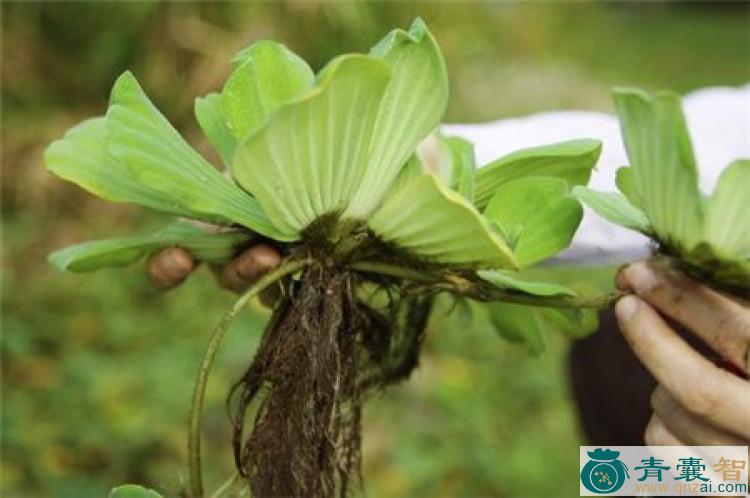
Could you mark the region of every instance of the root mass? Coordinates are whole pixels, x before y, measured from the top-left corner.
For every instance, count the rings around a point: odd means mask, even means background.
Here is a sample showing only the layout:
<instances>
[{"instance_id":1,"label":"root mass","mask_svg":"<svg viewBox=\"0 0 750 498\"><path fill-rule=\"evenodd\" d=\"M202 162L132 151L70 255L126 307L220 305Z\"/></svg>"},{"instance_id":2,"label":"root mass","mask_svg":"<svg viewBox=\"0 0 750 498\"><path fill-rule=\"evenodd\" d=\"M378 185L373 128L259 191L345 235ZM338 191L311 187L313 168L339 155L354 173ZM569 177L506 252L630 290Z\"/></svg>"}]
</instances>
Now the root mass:
<instances>
[{"instance_id":1,"label":"root mass","mask_svg":"<svg viewBox=\"0 0 750 498\"><path fill-rule=\"evenodd\" d=\"M278 303L250 366L233 388L229 400L233 429L233 443L236 465L241 475L246 478L255 497L323 497L344 496L354 487L361 487L361 415L364 392L407 378L416 365L430 304L427 300L391 301L385 312L377 311L357 298L357 277L354 273L316 265L306 270L299 280L289 286L289 295ZM244 430L248 407L255 401L259 403L251 429Z\"/></svg>"}]
</instances>

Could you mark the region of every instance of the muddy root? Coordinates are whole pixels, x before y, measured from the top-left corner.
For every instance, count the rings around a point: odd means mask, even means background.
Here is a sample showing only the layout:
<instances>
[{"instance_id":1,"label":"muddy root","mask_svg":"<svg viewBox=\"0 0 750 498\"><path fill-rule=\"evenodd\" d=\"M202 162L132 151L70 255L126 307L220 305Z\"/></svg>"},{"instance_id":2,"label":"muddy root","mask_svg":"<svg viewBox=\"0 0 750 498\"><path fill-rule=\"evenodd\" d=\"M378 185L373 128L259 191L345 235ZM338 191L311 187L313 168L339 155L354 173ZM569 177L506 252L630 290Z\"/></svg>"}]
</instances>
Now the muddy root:
<instances>
[{"instance_id":1,"label":"muddy root","mask_svg":"<svg viewBox=\"0 0 750 498\"><path fill-rule=\"evenodd\" d=\"M369 389L385 386L408 377L416 366L431 304L429 299L411 300L383 312L373 309L355 296L356 276L348 272L317 266L306 271L292 287L290 296L279 303L265 331L252 363L233 389L229 399L230 413L233 425L233 443L237 470L247 479L254 497L344 497L353 488L361 489L361 412L364 393ZM259 398L258 407L249 435L244 429L248 406Z\"/></svg>"}]
</instances>

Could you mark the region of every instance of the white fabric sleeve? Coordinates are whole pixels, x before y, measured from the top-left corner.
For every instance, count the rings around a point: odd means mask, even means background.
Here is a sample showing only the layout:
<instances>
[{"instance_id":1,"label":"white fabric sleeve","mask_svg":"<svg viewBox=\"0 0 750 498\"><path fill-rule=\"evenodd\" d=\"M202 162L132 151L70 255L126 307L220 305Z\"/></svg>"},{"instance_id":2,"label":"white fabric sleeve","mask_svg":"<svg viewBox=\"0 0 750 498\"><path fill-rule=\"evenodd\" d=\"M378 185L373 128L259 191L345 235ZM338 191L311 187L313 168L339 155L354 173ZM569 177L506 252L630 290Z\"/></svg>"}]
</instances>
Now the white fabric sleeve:
<instances>
[{"instance_id":1,"label":"white fabric sleeve","mask_svg":"<svg viewBox=\"0 0 750 498\"><path fill-rule=\"evenodd\" d=\"M441 127L444 134L462 137L474 143L478 164L482 165L518 149L578 138L596 138L603 142L602 154L589 184L594 189L604 191L616 191L615 174L618 167L628 164L616 117L609 114L585 111L543 112L526 117L508 119L482 124L448 124ZM705 193L711 192L721 171L733 160L741 157L750 158L750 85L739 88L715 87L699 90L688 95L682 100L699 168L701 190ZM614 264L645 257L650 251L648 239L637 233L607 222L586 207L582 222L572 244L555 259L561 262L578 262L592 264Z\"/></svg>"}]
</instances>

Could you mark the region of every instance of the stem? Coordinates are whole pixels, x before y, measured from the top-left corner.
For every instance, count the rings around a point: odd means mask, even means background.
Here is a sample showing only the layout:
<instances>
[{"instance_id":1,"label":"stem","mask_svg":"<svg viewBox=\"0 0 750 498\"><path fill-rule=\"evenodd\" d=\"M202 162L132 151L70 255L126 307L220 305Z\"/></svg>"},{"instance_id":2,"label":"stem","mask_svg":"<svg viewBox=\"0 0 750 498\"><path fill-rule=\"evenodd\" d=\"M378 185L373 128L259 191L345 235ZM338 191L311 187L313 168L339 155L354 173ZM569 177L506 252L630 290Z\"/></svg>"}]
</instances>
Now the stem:
<instances>
[{"instance_id":1,"label":"stem","mask_svg":"<svg viewBox=\"0 0 750 498\"><path fill-rule=\"evenodd\" d=\"M350 264L353 269L369 273L376 273L401 278L408 280L420 282L435 282L440 280L440 276L436 273L425 270L424 271L411 268L407 268L387 263L364 261L357 261Z\"/></svg>"},{"instance_id":2,"label":"stem","mask_svg":"<svg viewBox=\"0 0 750 498\"><path fill-rule=\"evenodd\" d=\"M542 296L522 293L509 289L505 289L494 287L490 287L481 290L487 292L476 295L472 295L472 293L465 293L469 297L473 297L478 300L483 301L500 301L517 304L559 308L606 308L610 307L621 297L621 293L617 292L604 293L592 296L567 296L563 295L553 296Z\"/></svg>"},{"instance_id":3,"label":"stem","mask_svg":"<svg viewBox=\"0 0 750 498\"><path fill-rule=\"evenodd\" d=\"M202 480L200 450L201 417L208 377L220 345L234 318L249 300L277 281L288 275L298 271L312 263L308 258L300 260L288 260L261 278L238 298L222 318L212 333L199 371L194 390L190 414L188 440L188 455L190 486L190 497L195 498L202 498L204 494Z\"/></svg>"},{"instance_id":4,"label":"stem","mask_svg":"<svg viewBox=\"0 0 750 498\"><path fill-rule=\"evenodd\" d=\"M236 472L228 479L212 494L211 498L220 498L223 496L239 481L240 477L239 473Z\"/></svg>"},{"instance_id":5,"label":"stem","mask_svg":"<svg viewBox=\"0 0 750 498\"><path fill-rule=\"evenodd\" d=\"M604 308L612 306L621 294L617 292L601 294L592 296L543 296L528 294L508 288L502 288L491 284L481 279L473 279L454 273L407 268L387 263L363 261L359 261L351 264L353 269L365 272L382 274L413 281L422 284L414 286L409 290L414 294L427 294L443 291L451 292L481 301L500 301L518 304L562 308Z\"/></svg>"}]
</instances>

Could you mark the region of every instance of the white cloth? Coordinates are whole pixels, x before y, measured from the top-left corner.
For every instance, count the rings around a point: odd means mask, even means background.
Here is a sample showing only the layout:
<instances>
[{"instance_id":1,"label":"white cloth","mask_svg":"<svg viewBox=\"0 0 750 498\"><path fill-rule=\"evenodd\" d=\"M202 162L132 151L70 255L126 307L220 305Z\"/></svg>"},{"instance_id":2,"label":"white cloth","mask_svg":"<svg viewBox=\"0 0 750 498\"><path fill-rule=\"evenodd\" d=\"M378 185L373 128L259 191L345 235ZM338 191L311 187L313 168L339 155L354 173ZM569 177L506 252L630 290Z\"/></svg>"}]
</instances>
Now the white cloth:
<instances>
[{"instance_id":1,"label":"white cloth","mask_svg":"<svg viewBox=\"0 0 750 498\"><path fill-rule=\"evenodd\" d=\"M615 174L618 167L628 164L621 137L618 122L615 116L603 113L586 111L543 112L526 117L508 119L482 124L447 124L442 127L443 133L464 138L474 143L478 164L482 165L518 149L578 138L594 138L603 142L602 154L589 184L594 189L604 191L616 191ZM722 170L732 161L738 158L750 158L750 85L737 88L715 87L698 90L684 97L683 106L699 169L701 190L706 194L711 192ZM605 221L586 207L583 220L570 247L559 255L559 260L592 263L617 263L644 257L649 251L648 239L634 232Z\"/></svg>"}]
</instances>

